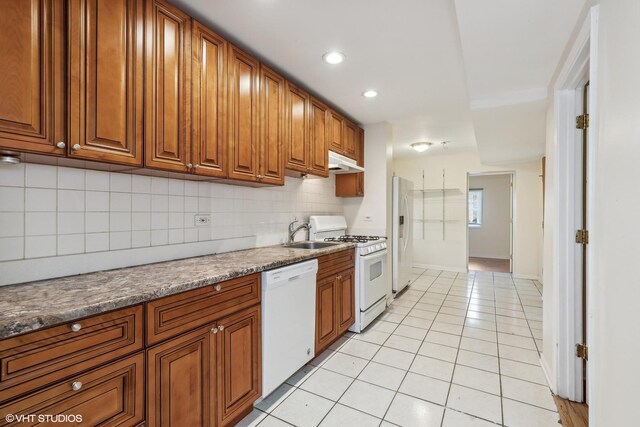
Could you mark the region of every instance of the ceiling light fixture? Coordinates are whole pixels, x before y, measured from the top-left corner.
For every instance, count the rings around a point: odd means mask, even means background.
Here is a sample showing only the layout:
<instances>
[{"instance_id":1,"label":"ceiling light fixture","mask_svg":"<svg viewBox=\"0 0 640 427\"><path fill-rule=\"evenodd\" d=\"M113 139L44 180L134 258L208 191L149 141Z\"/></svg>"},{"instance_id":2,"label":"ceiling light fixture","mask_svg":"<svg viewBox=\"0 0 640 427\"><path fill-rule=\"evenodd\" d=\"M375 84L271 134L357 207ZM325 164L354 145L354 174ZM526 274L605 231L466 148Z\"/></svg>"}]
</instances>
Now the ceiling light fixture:
<instances>
[{"instance_id":1,"label":"ceiling light fixture","mask_svg":"<svg viewBox=\"0 0 640 427\"><path fill-rule=\"evenodd\" d=\"M323 55L323 60L328 63L334 65L342 63L345 59L346 57L343 53L335 51L331 51L333 52L328 52Z\"/></svg>"},{"instance_id":2,"label":"ceiling light fixture","mask_svg":"<svg viewBox=\"0 0 640 427\"><path fill-rule=\"evenodd\" d=\"M432 144L433 143L427 142L415 142L417 143L413 143L409 146L418 152L423 152L429 149Z\"/></svg>"},{"instance_id":3,"label":"ceiling light fixture","mask_svg":"<svg viewBox=\"0 0 640 427\"><path fill-rule=\"evenodd\" d=\"M373 98L378 96L378 92L374 90L366 90L362 95L366 98Z\"/></svg>"}]
</instances>

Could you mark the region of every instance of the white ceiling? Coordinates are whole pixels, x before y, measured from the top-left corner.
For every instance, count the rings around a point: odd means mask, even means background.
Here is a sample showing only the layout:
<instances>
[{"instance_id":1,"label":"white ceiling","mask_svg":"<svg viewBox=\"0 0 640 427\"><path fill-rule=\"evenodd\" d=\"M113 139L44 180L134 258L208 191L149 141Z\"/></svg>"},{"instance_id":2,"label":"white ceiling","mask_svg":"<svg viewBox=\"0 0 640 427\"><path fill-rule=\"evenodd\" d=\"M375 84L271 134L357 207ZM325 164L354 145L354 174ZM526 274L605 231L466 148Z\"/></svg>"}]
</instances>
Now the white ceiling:
<instances>
[{"instance_id":1,"label":"white ceiling","mask_svg":"<svg viewBox=\"0 0 640 427\"><path fill-rule=\"evenodd\" d=\"M393 125L394 156L411 156L410 143L425 139L436 142L451 140L450 151L472 149L479 145L482 156L483 146L493 146L499 138L501 144L513 143L513 138L500 131L501 121L481 122L486 114L472 112L471 106L487 109L500 105L545 97L538 89L546 88L584 0L326 0L320 1L282 0L170 0L192 15L250 51L294 80L322 97L362 124L390 121ZM332 66L322 62L322 55L329 50L340 50L348 56L343 64ZM380 94L374 100L360 96L367 89L376 89ZM438 154L435 146L428 154ZM492 142L488 145L480 140L485 138Z\"/></svg>"}]
</instances>

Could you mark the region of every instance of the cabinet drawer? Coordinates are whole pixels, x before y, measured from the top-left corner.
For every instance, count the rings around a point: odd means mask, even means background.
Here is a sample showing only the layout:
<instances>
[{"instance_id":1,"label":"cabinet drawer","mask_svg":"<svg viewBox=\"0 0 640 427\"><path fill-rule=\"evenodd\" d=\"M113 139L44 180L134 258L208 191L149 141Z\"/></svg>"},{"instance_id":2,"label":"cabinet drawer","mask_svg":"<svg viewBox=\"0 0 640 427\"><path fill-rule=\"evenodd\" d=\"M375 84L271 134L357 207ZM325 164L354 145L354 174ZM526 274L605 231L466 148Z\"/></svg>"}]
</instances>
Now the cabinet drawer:
<instances>
[{"instance_id":1,"label":"cabinet drawer","mask_svg":"<svg viewBox=\"0 0 640 427\"><path fill-rule=\"evenodd\" d=\"M98 369L58 382L51 386L13 401L0 407L0 426L15 425L27 426L56 424L38 419L40 415L82 417L81 422L77 417L75 422L59 422L60 425L113 426L137 426L144 418L144 355L142 352ZM6 414L19 415L35 415L31 419L10 423L6 419Z\"/></svg>"},{"instance_id":2,"label":"cabinet drawer","mask_svg":"<svg viewBox=\"0 0 640 427\"><path fill-rule=\"evenodd\" d=\"M322 256L318 258L318 278L322 278L330 275L334 275L341 271L355 267L355 249L349 249L347 250L338 252Z\"/></svg>"},{"instance_id":3,"label":"cabinet drawer","mask_svg":"<svg viewBox=\"0 0 640 427\"><path fill-rule=\"evenodd\" d=\"M94 367L143 348L143 306L140 305L91 317L0 341L0 402L66 377Z\"/></svg>"},{"instance_id":4,"label":"cabinet drawer","mask_svg":"<svg viewBox=\"0 0 640 427\"><path fill-rule=\"evenodd\" d=\"M255 274L223 282L149 302L147 306L147 343L150 345L214 321L221 317L250 306L260 302L261 294L260 281L261 275Z\"/></svg>"}]
</instances>

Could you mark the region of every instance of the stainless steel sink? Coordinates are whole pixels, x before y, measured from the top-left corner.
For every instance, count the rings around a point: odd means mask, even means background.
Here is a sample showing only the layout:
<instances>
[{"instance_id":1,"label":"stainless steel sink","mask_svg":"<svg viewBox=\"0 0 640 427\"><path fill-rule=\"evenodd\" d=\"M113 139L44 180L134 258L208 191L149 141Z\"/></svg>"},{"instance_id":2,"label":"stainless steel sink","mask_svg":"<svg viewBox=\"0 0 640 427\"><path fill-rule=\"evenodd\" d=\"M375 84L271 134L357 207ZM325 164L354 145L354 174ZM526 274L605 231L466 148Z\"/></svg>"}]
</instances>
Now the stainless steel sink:
<instances>
[{"instance_id":1,"label":"stainless steel sink","mask_svg":"<svg viewBox=\"0 0 640 427\"><path fill-rule=\"evenodd\" d=\"M289 244L285 244L284 246L289 248L302 249L319 249L328 247L333 246L340 243L321 242L307 241L300 242Z\"/></svg>"}]
</instances>

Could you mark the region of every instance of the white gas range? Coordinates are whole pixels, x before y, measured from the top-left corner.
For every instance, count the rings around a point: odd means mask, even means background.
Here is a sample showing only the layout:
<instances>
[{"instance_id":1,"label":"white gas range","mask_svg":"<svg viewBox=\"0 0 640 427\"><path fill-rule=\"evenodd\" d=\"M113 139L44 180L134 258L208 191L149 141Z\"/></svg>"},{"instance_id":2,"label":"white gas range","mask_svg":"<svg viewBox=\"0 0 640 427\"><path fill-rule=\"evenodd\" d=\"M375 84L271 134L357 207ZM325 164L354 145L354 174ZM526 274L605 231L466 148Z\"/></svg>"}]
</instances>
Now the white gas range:
<instances>
[{"instance_id":1,"label":"white gas range","mask_svg":"<svg viewBox=\"0 0 640 427\"><path fill-rule=\"evenodd\" d=\"M309 222L311 226L309 236L310 240L334 242L352 242L357 244L356 251L355 279L356 283L355 301L356 307L356 320L350 331L359 333L385 310L387 293L390 278L387 268L387 242L385 237L377 236L371 236L349 235L345 234L347 229L346 219L342 216L311 216Z\"/></svg>"}]
</instances>

